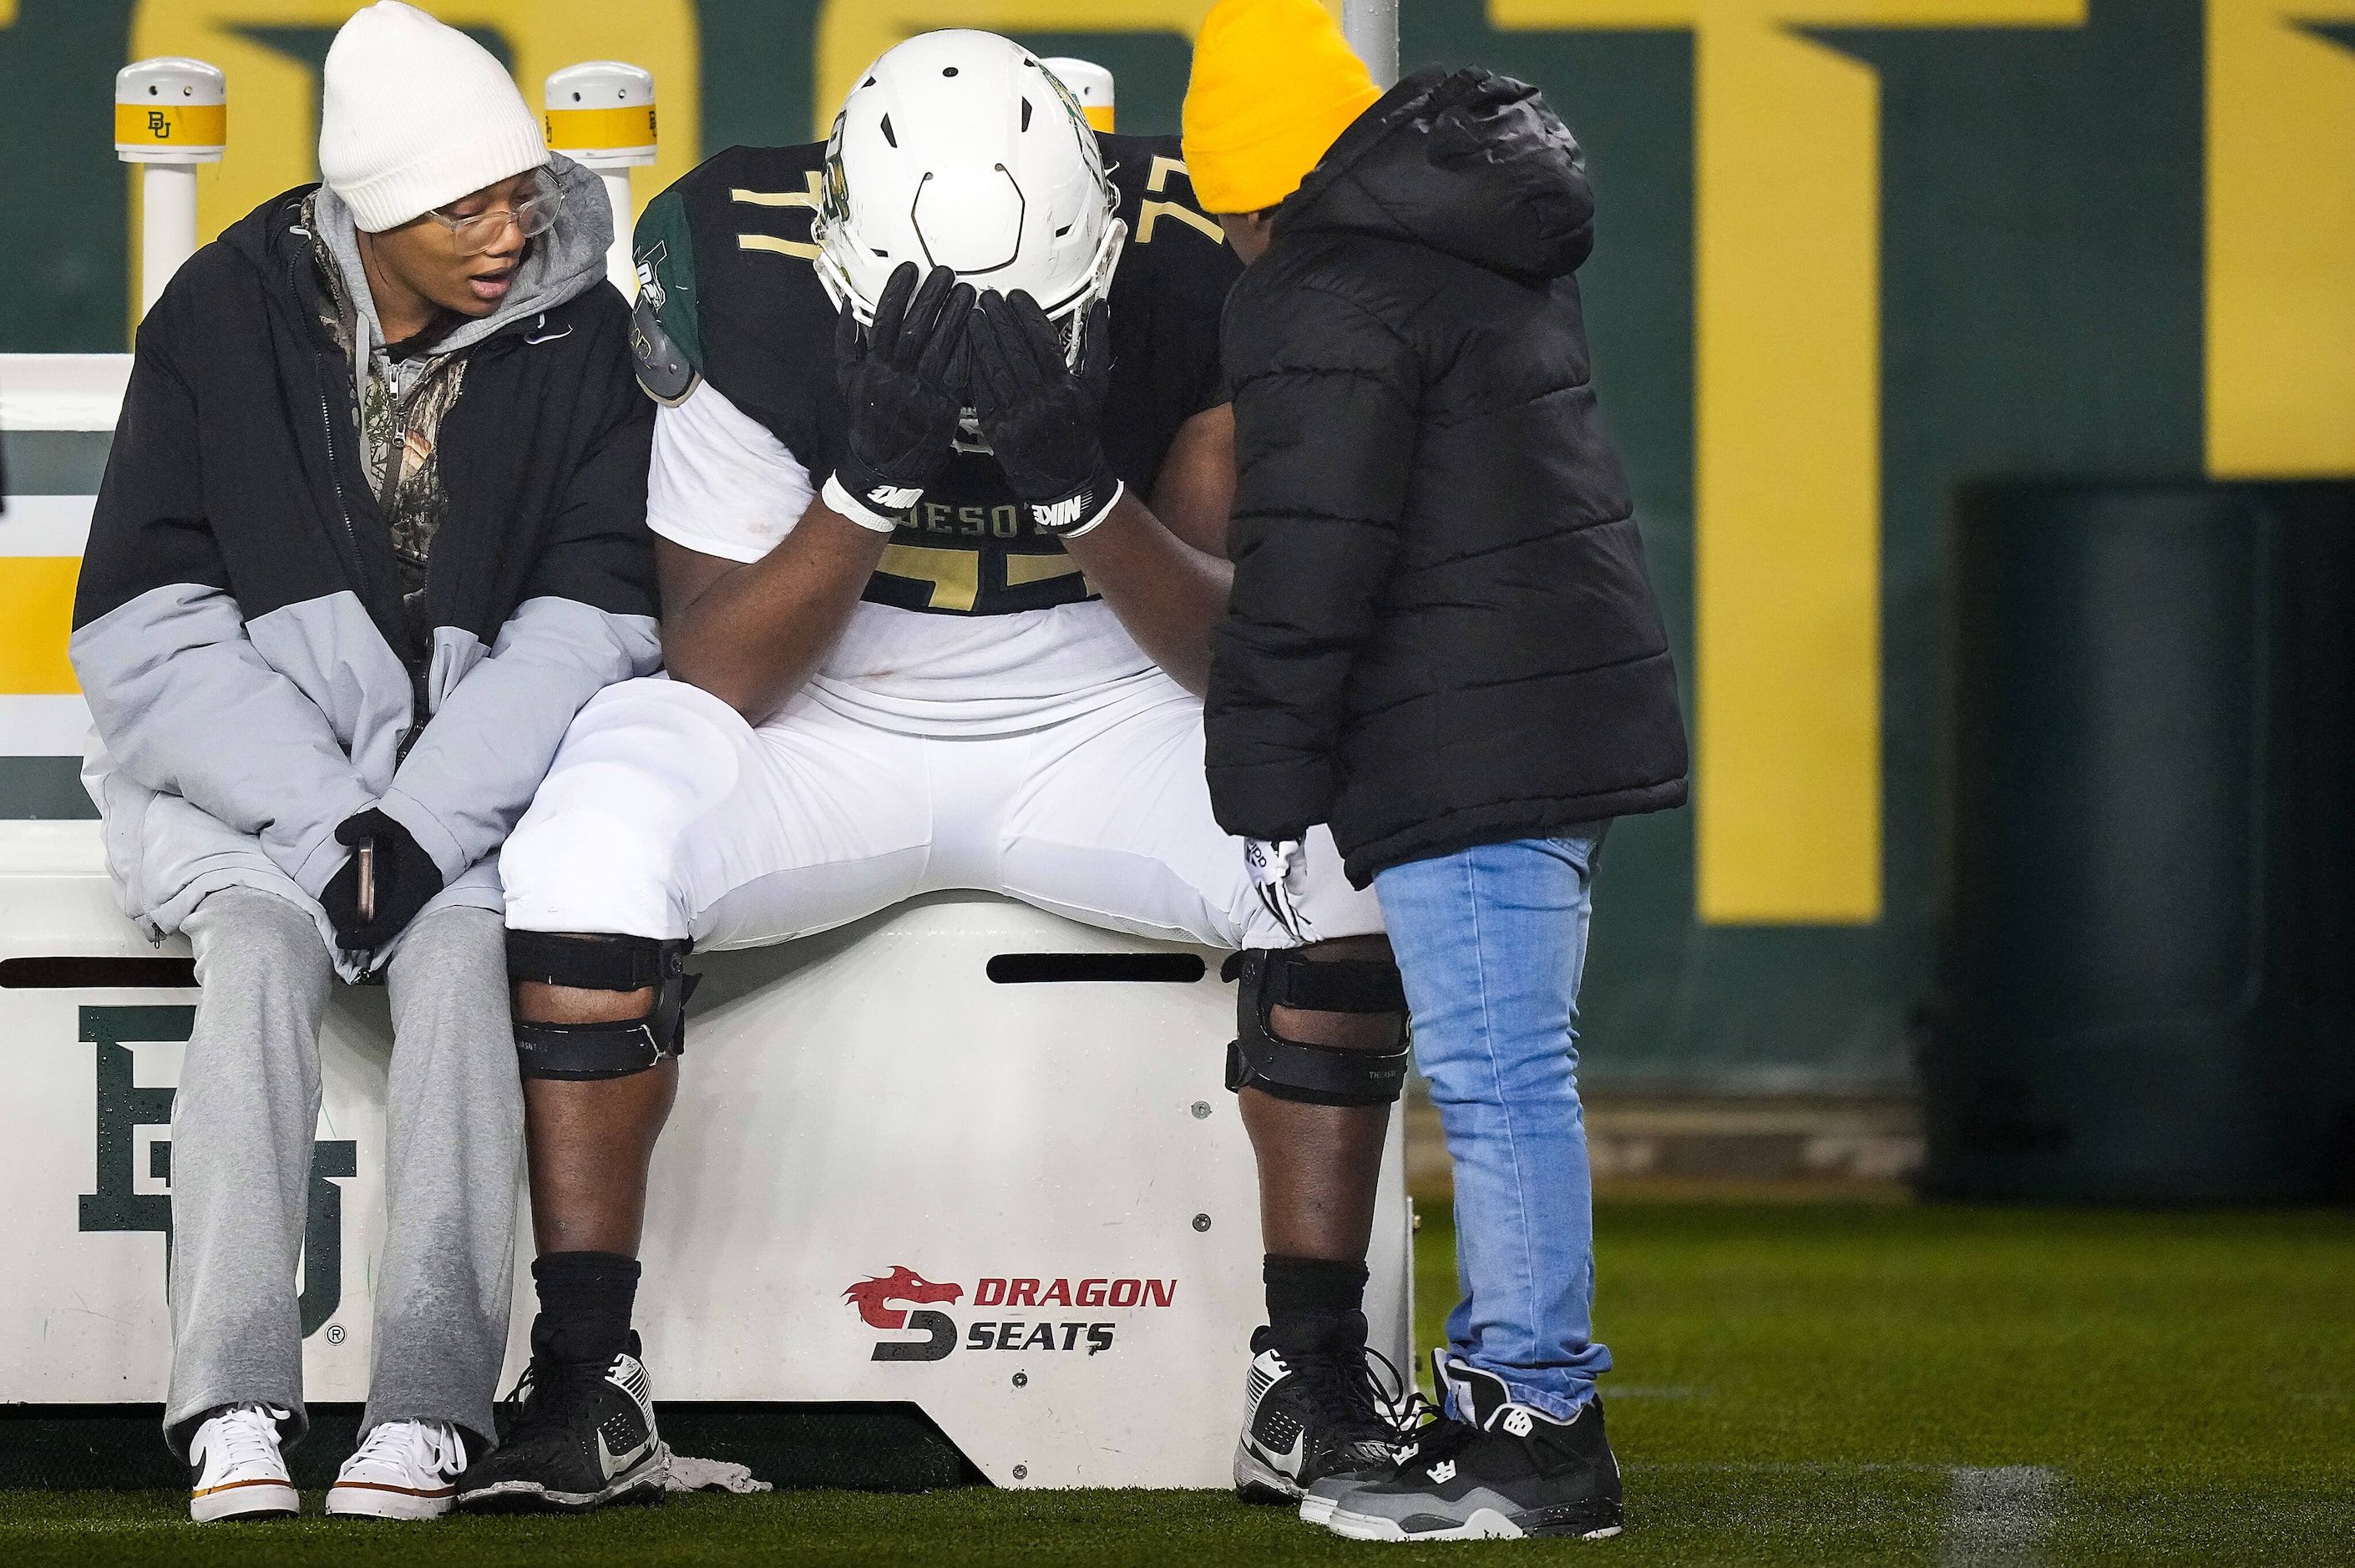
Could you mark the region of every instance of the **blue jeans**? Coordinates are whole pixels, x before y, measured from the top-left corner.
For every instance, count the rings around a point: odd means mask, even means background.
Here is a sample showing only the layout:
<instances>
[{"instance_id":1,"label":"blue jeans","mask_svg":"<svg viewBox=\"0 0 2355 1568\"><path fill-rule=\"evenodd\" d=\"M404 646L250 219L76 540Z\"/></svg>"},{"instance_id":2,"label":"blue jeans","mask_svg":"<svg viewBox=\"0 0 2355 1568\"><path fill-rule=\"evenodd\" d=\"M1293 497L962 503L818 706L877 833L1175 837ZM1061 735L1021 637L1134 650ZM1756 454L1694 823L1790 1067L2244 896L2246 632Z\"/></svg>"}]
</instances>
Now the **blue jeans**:
<instances>
[{"instance_id":1,"label":"blue jeans","mask_svg":"<svg viewBox=\"0 0 2355 1568\"><path fill-rule=\"evenodd\" d=\"M1450 1355L1502 1379L1516 1400L1557 1417L1569 1417L1593 1395L1595 1377L1611 1367L1608 1350L1590 1339L1593 1276L1591 1172L1575 1076L1576 1001L1588 937L1592 870L1606 823L1558 837L1497 843L1382 870L1374 880L1411 1007L1416 1063L1430 1083L1454 1166L1460 1300L1445 1322Z\"/></svg>"}]
</instances>

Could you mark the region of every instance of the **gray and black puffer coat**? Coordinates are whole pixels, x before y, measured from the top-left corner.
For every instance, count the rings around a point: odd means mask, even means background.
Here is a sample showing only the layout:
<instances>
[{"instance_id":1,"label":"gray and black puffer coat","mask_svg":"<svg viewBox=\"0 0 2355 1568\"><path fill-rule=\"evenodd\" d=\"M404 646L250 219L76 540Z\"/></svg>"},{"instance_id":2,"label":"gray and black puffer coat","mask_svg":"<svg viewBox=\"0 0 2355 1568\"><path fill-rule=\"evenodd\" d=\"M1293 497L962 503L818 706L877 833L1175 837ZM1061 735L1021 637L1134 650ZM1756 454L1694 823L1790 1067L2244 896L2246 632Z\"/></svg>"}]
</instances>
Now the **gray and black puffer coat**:
<instances>
[{"instance_id":1,"label":"gray and black puffer coat","mask_svg":"<svg viewBox=\"0 0 2355 1568\"><path fill-rule=\"evenodd\" d=\"M565 215L519 268L508 303L468 335L464 388L442 419L435 453L448 502L421 587L410 600L365 470L356 410L356 366L334 338L301 188L272 199L190 259L144 320L80 578L69 653L96 724L84 777L101 810L110 866L126 912L154 936L175 930L205 895L226 885L261 886L311 909L332 952L334 933L315 900L349 853L333 835L343 820L374 806L399 821L438 865L446 885L433 904L503 909L495 856L536 790L574 713L605 684L651 673L659 662L651 537L644 522L653 407L634 387L626 306L605 280L606 202L594 176L561 162ZM359 955L336 952L346 978L358 978Z\"/></svg>"},{"instance_id":2,"label":"gray and black puffer coat","mask_svg":"<svg viewBox=\"0 0 2355 1568\"><path fill-rule=\"evenodd\" d=\"M1359 885L1390 865L1684 802L1689 758L1675 678L1623 473L1596 406L1575 271L1593 249L1593 207L1577 144L1532 87L1480 71L1404 80L1351 125L1276 215L1270 245L1229 297L1221 342L1234 395L1238 472L1231 545L1236 572L1231 611L1214 633L1206 758L1217 821L1236 835L1283 840L1327 821Z\"/></svg>"}]
</instances>

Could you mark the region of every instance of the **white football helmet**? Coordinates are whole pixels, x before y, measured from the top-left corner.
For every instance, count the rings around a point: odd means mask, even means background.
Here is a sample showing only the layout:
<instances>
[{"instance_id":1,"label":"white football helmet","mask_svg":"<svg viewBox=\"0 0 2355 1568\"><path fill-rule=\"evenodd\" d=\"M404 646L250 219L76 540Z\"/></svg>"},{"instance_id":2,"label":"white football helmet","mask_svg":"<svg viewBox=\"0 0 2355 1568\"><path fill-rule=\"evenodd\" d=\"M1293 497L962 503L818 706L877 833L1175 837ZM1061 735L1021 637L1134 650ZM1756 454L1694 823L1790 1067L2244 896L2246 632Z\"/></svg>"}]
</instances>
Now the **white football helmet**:
<instances>
[{"instance_id":1,"label":"white football helmet","mask_svg":"<svg viewBox=\"0 0 2355 1568\"><path fill-rule=\"evenodd\" d=\"M1067 357L1076 366L1086 313L1109 288L1126 235L1094 135L1076 98L1033 54L1007 38L982 31L956 29L924 33L885 52L860 76L835 122L828 146L822 202L811 233L820 250L815 270L837 310L847 299L858 321L869 322L885 283L901 262L949 267L976 289L1028 292L1061 328Z\"/></svg>"}]
</instances>

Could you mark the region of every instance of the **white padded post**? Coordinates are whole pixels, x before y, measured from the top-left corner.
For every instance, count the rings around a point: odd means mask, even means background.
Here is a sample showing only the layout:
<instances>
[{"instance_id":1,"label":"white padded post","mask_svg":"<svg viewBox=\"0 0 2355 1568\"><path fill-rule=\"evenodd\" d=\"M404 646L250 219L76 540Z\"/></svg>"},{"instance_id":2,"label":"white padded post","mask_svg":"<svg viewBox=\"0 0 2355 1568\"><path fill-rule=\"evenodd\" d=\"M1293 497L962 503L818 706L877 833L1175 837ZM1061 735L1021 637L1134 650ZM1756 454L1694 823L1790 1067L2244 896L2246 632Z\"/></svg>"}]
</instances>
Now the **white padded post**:
<instances>
[{"instance_id":1,"label":"white padded post","mask_svg":"<svg viewBox=\"0 0 2355 1568\"><path fill-rule=\"evenodd\" d=\"M1115 131L1116 114L1115 81L1112 71L1102 66L1078 58L1063 57L1042 59L1041 63L1076 96L1092 128L1108 134Z\"/></svg>"},{"instance_id":2,"label":"white padded post","mask_svg":"<svg viewBox=\"0 0 2355 1568\"><path fill-rule=\"evenodd\" d=\"M1343 0L1343 26L1346 38L1366 66L1377 84L1386 90L1396 83L1399 74L1399 0Z\"/></svg>"},{"instance_id":3,"label":"white padded post","mask_svg":"<svg viewBox=\"0 0 2355 1568\"><path fill-rule=\"evenodd\" d=\"M141 271L142 317L197 246L197 164L218 162L225 154L227 123L226 77L217 67L189 58L164 57L134 62L118 73L115 88L115 147L120 160L143 166Z\"/></svg>"},{"instance_id":4,"label":"white padded post","mask_svg":"<svg viewBox=\"0 0 2355 1568\"><path fill-rule=\"evenodd\" d=\"M651 72L620 61L600 60L572 65L552 73L545 81L545 132L549 146L601 175L613 217L613 238L608 253L609 278L626 298L634 298L636 285L631 244L634 216L629 169L654 164L658 156L655 85Z\"/></svg>"}]
</instances>

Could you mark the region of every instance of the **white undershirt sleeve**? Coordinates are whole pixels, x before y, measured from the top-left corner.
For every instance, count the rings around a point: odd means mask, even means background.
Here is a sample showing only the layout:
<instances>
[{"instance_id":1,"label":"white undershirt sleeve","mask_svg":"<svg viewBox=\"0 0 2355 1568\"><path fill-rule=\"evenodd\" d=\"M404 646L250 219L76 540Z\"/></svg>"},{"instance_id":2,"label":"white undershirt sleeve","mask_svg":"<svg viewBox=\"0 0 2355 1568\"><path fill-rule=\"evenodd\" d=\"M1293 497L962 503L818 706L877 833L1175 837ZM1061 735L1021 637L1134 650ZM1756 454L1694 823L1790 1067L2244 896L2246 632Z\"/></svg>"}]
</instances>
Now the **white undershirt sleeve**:
<instances>
[{"instance_id":1,"label":"white undershirt sleeve","mask_svg":"<svg viewBox=\"0 0 2355 1568\"><path fill-rule=\"evenodd\" d=\"M692 551L747 564L762 558L789 535L815 495L809 471L773 433L705 380L680 405L658 408L648 482L647 524L655 534Z\"/></svg>"}]
</instances>

